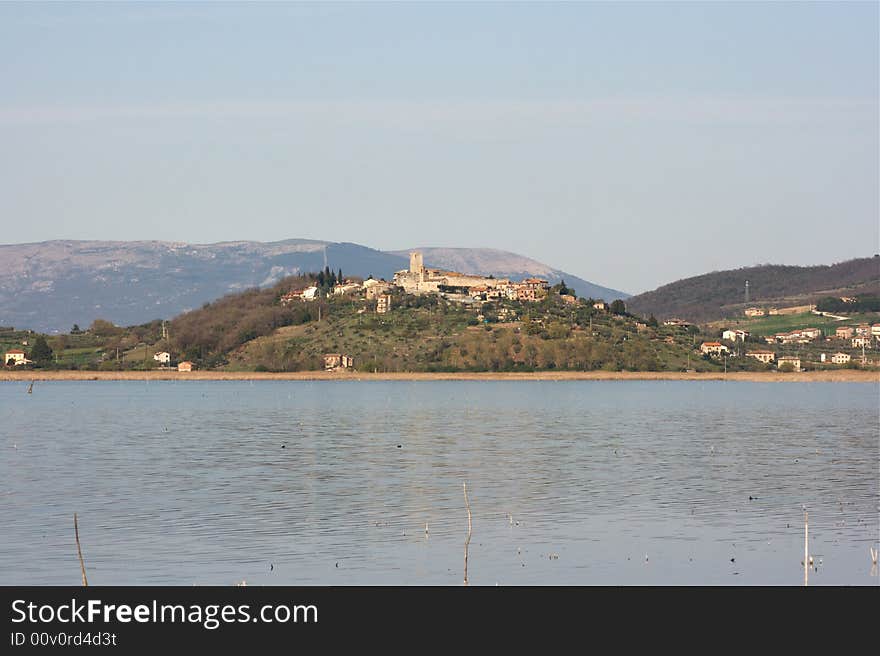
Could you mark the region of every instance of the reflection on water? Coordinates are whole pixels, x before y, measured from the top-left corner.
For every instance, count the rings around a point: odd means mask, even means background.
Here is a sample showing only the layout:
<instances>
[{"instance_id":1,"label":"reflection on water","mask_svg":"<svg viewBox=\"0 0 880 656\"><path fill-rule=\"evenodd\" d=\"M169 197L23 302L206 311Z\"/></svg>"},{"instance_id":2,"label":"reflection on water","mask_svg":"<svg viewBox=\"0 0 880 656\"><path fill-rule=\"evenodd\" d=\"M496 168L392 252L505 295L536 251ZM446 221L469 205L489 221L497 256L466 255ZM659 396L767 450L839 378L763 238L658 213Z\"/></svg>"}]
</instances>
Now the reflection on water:
<instances>
[{"instance_id":1,"label":"reflection on water","mask_svg":"<svg viewBox=\"0 0 880 656\"><path fill-rule=\"evenodd\" d=\"M77 511L84 555L91 584L367 584L461 584L467 516L461 485L466 481L473 522L468 561L470 584L795 584L803 584L803 507L810 512L810 548L819 570L810 572L810 584L877 585L868 549L878 541L878 390L875 384L632 381L511 382L38 382L30 396L22 383L0 383L0 584L79 584L72 518Z\"/></svg>"}]
</instances>

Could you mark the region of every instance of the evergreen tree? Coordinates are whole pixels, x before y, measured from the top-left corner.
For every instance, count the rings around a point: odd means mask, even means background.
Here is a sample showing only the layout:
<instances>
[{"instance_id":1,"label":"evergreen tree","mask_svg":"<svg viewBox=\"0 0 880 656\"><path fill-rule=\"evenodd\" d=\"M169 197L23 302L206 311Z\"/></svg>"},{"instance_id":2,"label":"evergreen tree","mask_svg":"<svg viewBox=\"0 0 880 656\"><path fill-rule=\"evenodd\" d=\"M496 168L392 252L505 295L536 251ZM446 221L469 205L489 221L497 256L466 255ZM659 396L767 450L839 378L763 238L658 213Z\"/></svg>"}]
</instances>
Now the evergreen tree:
<instances>
[{"instance_id":1,"label":"evergreen tree","mask_svg":"<svg viewBox=\"0 0 880 656\"><path fill-rule=\"evenodd\" d=\"M53 357L53 351L46 341L45 337L40 335L35 340L31 354L31 359L40 365L51 361Z\"/></svg>"}]
</instances>

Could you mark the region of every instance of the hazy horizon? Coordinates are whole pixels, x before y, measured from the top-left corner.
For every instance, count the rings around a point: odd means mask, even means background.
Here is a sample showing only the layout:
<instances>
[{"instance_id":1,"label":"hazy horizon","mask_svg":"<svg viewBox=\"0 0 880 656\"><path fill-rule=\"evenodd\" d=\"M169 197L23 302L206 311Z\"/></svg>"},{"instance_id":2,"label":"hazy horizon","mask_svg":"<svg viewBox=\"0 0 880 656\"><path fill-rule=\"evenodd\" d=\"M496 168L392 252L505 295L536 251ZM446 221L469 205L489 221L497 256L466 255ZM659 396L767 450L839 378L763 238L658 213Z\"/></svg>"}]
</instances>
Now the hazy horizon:
<instances>
[{"instance_id":1,"label":"hazy horizon","mask_svg":"<svg viewBox=\"0 0 880 656\"><path fill-rule=\"evenodd\" d=\"M879 5L875 3L140 3L113 3L0 3L0 75L4 99L0 111L0 209L8 245L61 239L205 243L297 239L354 243L389 251L431 244L439 248L489 248L514 252L599 284L636 294L693 275L760 264L817 265L873 255L880 250Z\"/></svg>"}]
</instances>

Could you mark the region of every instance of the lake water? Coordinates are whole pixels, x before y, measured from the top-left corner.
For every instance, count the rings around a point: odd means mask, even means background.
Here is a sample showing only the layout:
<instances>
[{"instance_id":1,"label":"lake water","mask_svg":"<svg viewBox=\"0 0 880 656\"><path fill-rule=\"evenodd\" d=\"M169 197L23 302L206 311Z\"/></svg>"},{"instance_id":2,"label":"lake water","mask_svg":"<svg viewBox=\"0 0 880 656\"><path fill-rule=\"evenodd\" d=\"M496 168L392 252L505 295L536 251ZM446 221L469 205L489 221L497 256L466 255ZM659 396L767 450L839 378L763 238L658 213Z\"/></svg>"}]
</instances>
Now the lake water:
<instances>
[{"instance_id":1,"label":"lake water","mask_svg":"<svg viewBox=\"0 0 880 656\"><path fill-rule=\"evenodd\" d=\"M232 584L244 580L249 585L462 584L467 515L461 484L467 482L473 522L468 561L470 584L701 585L803 585L804 507L809 511L810 551L817 569L810 571L809 585L878 585L868 549L880 539L878 484L880 461L880 399L876 384L637 381L519 382L37 382L29 396L23 383L0 383L0 584L80 584L72 517L76 511L90 584Z\"/></svg>"}]
</instances>

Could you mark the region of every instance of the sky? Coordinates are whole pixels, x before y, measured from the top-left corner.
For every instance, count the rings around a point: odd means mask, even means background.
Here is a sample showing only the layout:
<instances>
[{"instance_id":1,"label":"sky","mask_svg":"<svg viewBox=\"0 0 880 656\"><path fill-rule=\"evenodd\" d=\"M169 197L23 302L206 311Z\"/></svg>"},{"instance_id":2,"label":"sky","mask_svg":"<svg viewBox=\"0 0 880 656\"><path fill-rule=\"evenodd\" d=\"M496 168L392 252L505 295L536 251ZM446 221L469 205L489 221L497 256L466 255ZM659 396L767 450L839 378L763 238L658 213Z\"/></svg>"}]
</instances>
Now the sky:
<instances>
[{"instance_id":1,"label":"sky","mask_svg":"<svg viewBox=\"0 0 880 656\"><path fill-rule=\"evenodd\" d=\"M0 223L5 244L59 239L166 240L199 243L300 238L353 242L384 250L425 246L497 248L520 253L602 285L634 293L705 272L765 263L826 264L880 252L879 3L873 2L368 3L2 3L0 7Z\"/></svg>"}]
</instances>

